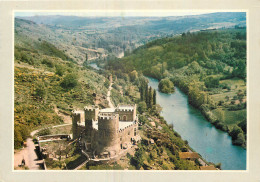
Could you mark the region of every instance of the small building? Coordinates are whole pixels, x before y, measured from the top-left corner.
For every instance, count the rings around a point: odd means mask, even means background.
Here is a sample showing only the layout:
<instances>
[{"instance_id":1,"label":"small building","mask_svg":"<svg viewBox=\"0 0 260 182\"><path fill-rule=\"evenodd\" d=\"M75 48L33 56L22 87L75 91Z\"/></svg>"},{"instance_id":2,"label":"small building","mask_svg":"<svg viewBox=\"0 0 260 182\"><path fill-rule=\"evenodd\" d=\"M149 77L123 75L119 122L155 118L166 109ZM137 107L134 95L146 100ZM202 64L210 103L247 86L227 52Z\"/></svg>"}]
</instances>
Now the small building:
<instances>
[{"instance_id":1,"label":"small building","mask_svg":"<svg viewBox=\"0 0 260 182\"><path fill-rule=\"evenodd\" d=\"M150 144L154 144L154 140L152 139L150 139Z\"/></svg>"},{"instance_id":2,"label":"small building","mask_svg":"<svg viewBox=\"0 0 260 182\"><path fill-rule=\"evenodd\" d=\"M214 167L216 166L211 165L209 166L200 166L200 170L216 170L218 169Z\"/></svg>"},{"instance_id":3,"label":"small building","mask_svg":"<svg viewBox=\"0 0 260 182\"><path fill-rule=\"evenodd\" d=\"M199 157L198 153L192 152L179 152L179 155L180 159L192 160L193 162L195 159L199 159Z\"/></svg>"}]
</instances>

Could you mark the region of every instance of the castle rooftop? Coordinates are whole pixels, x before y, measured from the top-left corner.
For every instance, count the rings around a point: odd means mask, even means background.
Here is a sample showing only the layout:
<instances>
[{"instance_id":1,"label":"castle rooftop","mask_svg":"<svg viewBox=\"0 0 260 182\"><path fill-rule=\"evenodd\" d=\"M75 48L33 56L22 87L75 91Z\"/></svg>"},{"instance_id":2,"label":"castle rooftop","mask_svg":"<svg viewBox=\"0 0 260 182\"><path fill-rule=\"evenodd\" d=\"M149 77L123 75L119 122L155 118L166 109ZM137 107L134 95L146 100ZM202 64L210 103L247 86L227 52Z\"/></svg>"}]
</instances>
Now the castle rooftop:
<instances>
[{"instance_id":1,"label":"castle rooftop","mask_svg":"<svg viewBox=\"0 0 260 182\"><path fill-rule=\"evenodd\" d=\"M133 124L134 124L134 122L124 121L120 121L119 124L119 130L122 130ZM98 130L98 121L92 121L92 127L97 130ZM83 122L78 125L83 126L85 127L85 122Z\"/></svg>"},{"instance_id":2,"label":"castle rooftop","mask_svg":"<svg viewBox=\"0 0 260 182\"><path fill-rule=\"evenodd\" d=\"M134 108L134 106L132 105L118 105L117 109L124 110L133 110Z\"/></svg>"}]
</instances>

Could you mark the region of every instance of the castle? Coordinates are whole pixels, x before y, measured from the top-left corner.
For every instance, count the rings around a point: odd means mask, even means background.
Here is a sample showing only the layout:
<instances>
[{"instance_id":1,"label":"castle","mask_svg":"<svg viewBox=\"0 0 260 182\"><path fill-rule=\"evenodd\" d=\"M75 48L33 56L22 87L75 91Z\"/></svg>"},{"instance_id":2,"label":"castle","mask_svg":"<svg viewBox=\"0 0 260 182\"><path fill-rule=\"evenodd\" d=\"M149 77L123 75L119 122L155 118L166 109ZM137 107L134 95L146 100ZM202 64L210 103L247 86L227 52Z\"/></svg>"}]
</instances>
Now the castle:
<instances>
[{"instance_id":1,"label":"castle","mask_svg":"<svg viewBox=\"0 0 260 182\"><path fill-rule=\"evenodd\" d=\"M119 105L115 108L109 108L101 109L97 106L90 106L84 107L84 111L72 111L72 125L73 139L79 139L82 145L82 149L90 154L92 158L107 158L115 156L119 154L122 150L126 149L137 141L139 137L137 133L138 133L138 117L136 113L136 105Z\"/></svg>"}]
</instances>

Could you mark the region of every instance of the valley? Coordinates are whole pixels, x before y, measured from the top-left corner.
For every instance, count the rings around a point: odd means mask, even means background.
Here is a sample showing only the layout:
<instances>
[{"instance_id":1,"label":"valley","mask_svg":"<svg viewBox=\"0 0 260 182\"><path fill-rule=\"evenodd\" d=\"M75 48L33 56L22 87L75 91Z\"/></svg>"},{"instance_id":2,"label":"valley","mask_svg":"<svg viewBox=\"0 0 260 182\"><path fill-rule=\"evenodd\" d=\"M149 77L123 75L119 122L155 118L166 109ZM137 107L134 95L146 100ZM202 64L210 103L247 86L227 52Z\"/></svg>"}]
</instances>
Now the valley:
<instances>
[{"instance_id":1,"label":"valley","mask_svg":"<svg viewBox=\"0 0 260 182\"><path fill-rule=\"evenodd\" d=\"M31 131L38 130L65 123L71 119L71 111L81 109L87 105L97 105L102 108L116 106L121 103L128 104L137 104L137 111L140 115L139 122L139 131L142 139L133 150L116 161L112 161L106 164L88 163L79 169L122 169L135 170L139 169L166 170L199 170L203 166L209 166L215 169L220 168L227 170L246 169L246 156L247 126L247 99L246 90L247 86L246 67L246 25L245 13L216 13L191 16L167 17L88 17L66 16L43 16L15 17L14 88L15 95L14 112L14 147L17 151L22 148ZM68 160L64 158L63 163L56 161L47 163L51 169L65 169L69 166L74 166L82 160L76 142ZM192 127L195 131L204 128L213 145L203 144L193 139L200 138L199 133L192 135L187 135L187 131L192 131ZM158 92L154 79L159 81L166 80L173 88L168 93L167 89L163 89L165 93ZM226 160L228 152L237 153L242 159L238 165L233 162L237 160L236 154L233 159ZM196 153L199 157L190 160L180 157L186 153ZM177 112L188 108L189 112L186 119L179 116ZM176 95L182 95L182 102L185 106L177 104ZM166 104L161 101L163 97L176 99ZM67 128L56 132L71 133L71 129ZM175 118L171 116L171 108L176 114ZM220 137L224 142L222 146L218 142ZM216 147L224 148L216 151ZM215 155L221 151L222 155ZM113 84L110 79L112 74Z\"/></svg>"}]
</instances>

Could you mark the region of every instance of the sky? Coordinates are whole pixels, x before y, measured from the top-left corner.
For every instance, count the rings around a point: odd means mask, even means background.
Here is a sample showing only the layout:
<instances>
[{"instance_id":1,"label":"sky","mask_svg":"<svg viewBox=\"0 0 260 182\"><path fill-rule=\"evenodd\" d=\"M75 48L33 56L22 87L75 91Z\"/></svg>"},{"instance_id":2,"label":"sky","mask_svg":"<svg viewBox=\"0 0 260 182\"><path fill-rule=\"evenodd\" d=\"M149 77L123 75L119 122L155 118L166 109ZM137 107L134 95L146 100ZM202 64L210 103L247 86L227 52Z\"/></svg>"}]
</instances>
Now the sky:
<instances>
[{"instance_id":1,"label":"sky","mask_svg":"<svg viewBox=\"0 0 260 182\"><path fill-rule=\"evenodd\" d=\"M82 16L177 16L194 15L205 14L209 13L213 13L213 11L164 11L166 10L156 11L110 11L106 10L106 11L76 11L52 12L47 12L41 11L43 12L37 11L39 12L31 11L15 12L15 16L18 17L28 16L47 15L63 15Z\"/></svg>"}]
</instances>

